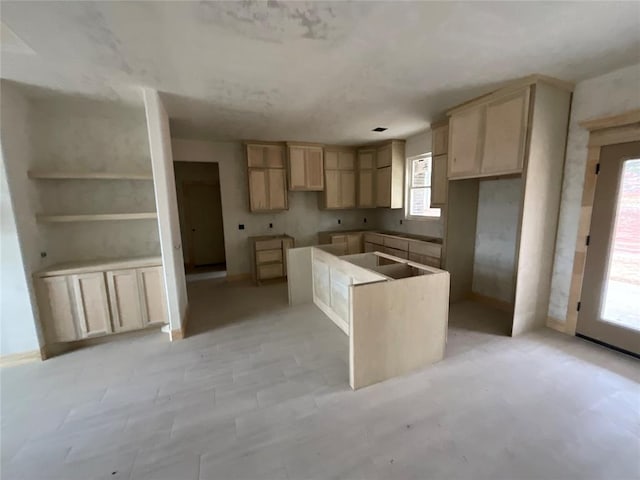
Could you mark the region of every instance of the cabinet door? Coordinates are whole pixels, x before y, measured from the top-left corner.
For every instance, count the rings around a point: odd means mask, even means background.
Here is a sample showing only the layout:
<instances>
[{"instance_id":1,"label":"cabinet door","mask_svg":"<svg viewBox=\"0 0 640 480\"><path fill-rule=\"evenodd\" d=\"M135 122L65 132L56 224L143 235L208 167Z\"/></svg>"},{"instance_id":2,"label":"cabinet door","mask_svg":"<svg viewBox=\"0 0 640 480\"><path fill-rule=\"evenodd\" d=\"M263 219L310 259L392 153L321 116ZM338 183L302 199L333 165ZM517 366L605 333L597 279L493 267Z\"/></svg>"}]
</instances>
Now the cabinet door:
<instances>
[{"instance_id":1,"label":"cabinet door","mask_svg":"<svg viewBox=\"0 0 640 480\"><path fill-rule=\"evenodd\" d=\"M283 146L277 145L269 145L264 147L265 151L266 166L272 168L285 168L284 150Z\"/></svg>"},{"instance_id":2,"label":"cabinet door","mask_svg":"<svg viewBox=\"0 0 640 480\"><path fill-rule=\"evenodd\" d=\"M362 234L349 234L346 236L346 240L348 248L347 247L348 254L355 254L362 253Z\"/></svg>"},{"instance_id":3,"label":"cabinet door","mask_svg":"<svg viewBox=\"0 0 640 480\"><path fill-rule=\"evenodd\" d=\"M257 145L247 145L247 157L248 167L255 167L259 168L265 166L265 150L263 146Z\"/></svg>"},{"instance_id":4,"label":"cabinet door","mask_svg":"<svg viewBox=\"0 0 640 480\"><path fill-rule=\"evenodd\" d=\"M358 175L358 207L365 208L375 207L374 188L374 174L375 170L371 169L364 170L359 170Z\"/></svg>"},{"instance_id":5,"label":"cabinet door","mask_svg":"<svg viewBox=\"0 0 640 480\"><path fill-rule=\"evenodd\" d=\"M161 266L137 269L138 282L143 324L145 327L150 325L167 323L167 310L165 290L164 285L163 270Z\"/></svg>"},{"instance_id":6,"label":"cabinet door","mask_svg":"<svg viewBox=\"0 0 640 480\"><path fill-rule=\"evenodd\" d=\"M375 168L374 161L374 151L362 151L358 153L358 169L371 169Z\"/></svg>"},{"instance_id":7,"label":"cabinet door","mask_svg":"<svg viewBox=\"0 0 640 480\"><path fill-rule=\"evenodd\" d=\"M526 137L528 116L529 92L528 88L523 91L491 103L487 106L486 115L486 122L481 170L482 174L503 174L522 172Z\"/></svg>"},{"instance_id":8,"label":"cabinet door","mask_svg":"<svg viewBox=\"0 0 640 480\"><path fill-rule=\"evenodd\" d=\"M323 152L321 148L317 147L306 148L305 155L305 190L320 191L324 189L324 179L323 156Z\"/></svg>"},{"instance_id":9,"label":"cabinet door","mask_svg":"<svg viewBox=\"0 0 640 480\"><path fill-rule=\"evenodd\" d=\"M353 171L345 170L339 172L340 180L340 204L341 208L355 208L356 204L356 199L355 172Z\"/></svg>"},{"instance_id":10,"label":"cabinet door","mask_svg":"<svg viewBox=\"0 0 640 480\"><path fill-rule=\"evenodd\" d=\"M248 169L249 181L249 189L250 211L263 211L269 209L268 194L268 169Z\"/></svg>"},{"instance_id":11,"label":"cabinet door","mask_svg":"<svg viewBox=\"0 0 640 480\"><path fill-rule=\"evenodd\" d=\"M49 342L63 342L76 340L80 338L74 314L75 309L71 290L67 275L54 277L42 278L37 281L37 293L39 309L45 333Z\"/></svg>"},{"instance_id":12,"label":"cabinet door","mask_svg":"<svg viewBox=\"0 0 640 480\"><path fill-rule=\"evenodd\" d=\"M126 269L106 272L109 300L113 327L115 332L120 332L130 330L141 329L143 325L139 291L137 274L135 269Z\"/></svg>"},{"instance_id":13,"label":"cabinet door","mask_svg":"<svg viewBox=\"0 0 640 480\"><path fill-rule=\"evenodd\" d=\"M447 201L447 190L448 186L447 169L447 154L439 155L432 158L431 185L431 207L441 207L445 205Z\"/></svg>"},{"instance_id":14,"label":"cabinet door","mask_svg":"<svg viewBox=\"0 0 640 480\"><path fill-rule=\"evenodd\" d=\"M376 172L376 207L391 207L391 167L378 168Z\"/></svg>"},{"instance_id":15,"label":"cabinet door","mask_svg":"<svg viewBox=\"0 0 640 480\"><path fill-rule=\"evenodd\" d=\"M471 177L479 175L480 171L480 160L482 137L482 131L485 107L479 107L453 115L450 120L449 164L448 175L450 178L461 177Z\"/></svg>"},{"instance_id":16,"label":"cabinet door","mask_svg":"<svg viewBox=\"0 0 640 480\"><path fill-rule=\"evenodd\" d=\"M338 169L338 165L339 163L338 159L339 155L339 152L330 150L325 150L324 155L324 163L325 169L330 169L334 170Z\"/></svg>"},{"instance_id":17,"label":"cabinet door","mask_svg":"<svg viewBox=\"0 0 640 480\"><path fill-rule=\"evenodd\" d=\"M342 152L342 151L338 153L338 168L341 170L355 170L355 156L354 152L347 152L349 151Z\"/></svg>"},{"instance_id":18,"label":"cabinet door","mask_svg":"<svg viewBox=\"0 0 640 480\"><path fill-rule=\"evenodd\" d=\"M268 179L268 206L269 210L286 210L288 207L287 200L286 173L284 169L272 168L274 169L268 169L267 173Z\"/></svg>"},{"instance_id":19,"label":"cabinet door","mask_svg":"<svg viewBox=\"0 0 640 480\"><path fill-rule=\"evenodd\" d=\"M106 287L105 276L103 272L96 272L92 273L71 275L76 309L76 315L80 329L81 336L84 338L108 334L112 332L108 299Z\"/></svg>"},{"instance_id":20,"label":"cabinet door","mask_svg":"<svg viewBox=\"0 0 640 480\"><path fill-rule=\"evenodd\" d=\"M325 179L326 179L324 195L325 195L325 207L329 209L334 209L341 208L341 200L340 195L341 187L340 182L341 172L337 170L325 170Z\"/></svg>"},{"instance_id":21,"label":"cabinet door","mask_svg":"<svg viewBox=\"0 0 640 480\"><path fill-rule=\"evenodd\" d=\"M449 129L448 125L443 125L434 129L432 135L432 140L433 146L432 148L434 156L442 155L447 153L448 145Z\"/></svg>"},{"instance_id":22,"label":"cabinet door","mask_svg":"<svg viewBox=\"0 0 640 480\"><path fill-rule=\"evenodd\" d=\"M305 178L306 180L305 169L305 149L302 147L289 146L289 188L292 190L304 190L306 187Z\"/></svg>"},{"instance_id":23,"label":"cabinet door","mask_svg":"<svg viewBox=\"0 0 640 480\"><path fill-rule=\"evenodd\" d=\"M392 145L390 144L382 147L378 149L376 156L376 164L377 168L383 168L381 167L391 166L392 162Z\"/></svg>"}]
</instances>

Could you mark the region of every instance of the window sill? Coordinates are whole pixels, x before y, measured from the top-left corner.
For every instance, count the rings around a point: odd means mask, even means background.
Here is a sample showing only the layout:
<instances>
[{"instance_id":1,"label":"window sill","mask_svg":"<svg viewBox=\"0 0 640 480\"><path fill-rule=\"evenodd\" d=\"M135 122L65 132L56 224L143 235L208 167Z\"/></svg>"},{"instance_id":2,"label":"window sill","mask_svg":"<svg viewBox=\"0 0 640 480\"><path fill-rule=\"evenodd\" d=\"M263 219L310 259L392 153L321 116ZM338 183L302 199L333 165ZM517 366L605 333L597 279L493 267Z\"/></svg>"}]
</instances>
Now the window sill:
<instances>
[{"instance_id":1,"label":"window sill","mask_svg":"<svg viewBox=\"0 0 640 480\"><path fill-rule=\"evenodd\" d=\"M403 221L409 221L426 222L430 222L439 221L443 219L442 215L438 216L439 217L431 216L413 216L405 215L403 219Z\"/></svg>"}]
</instances>

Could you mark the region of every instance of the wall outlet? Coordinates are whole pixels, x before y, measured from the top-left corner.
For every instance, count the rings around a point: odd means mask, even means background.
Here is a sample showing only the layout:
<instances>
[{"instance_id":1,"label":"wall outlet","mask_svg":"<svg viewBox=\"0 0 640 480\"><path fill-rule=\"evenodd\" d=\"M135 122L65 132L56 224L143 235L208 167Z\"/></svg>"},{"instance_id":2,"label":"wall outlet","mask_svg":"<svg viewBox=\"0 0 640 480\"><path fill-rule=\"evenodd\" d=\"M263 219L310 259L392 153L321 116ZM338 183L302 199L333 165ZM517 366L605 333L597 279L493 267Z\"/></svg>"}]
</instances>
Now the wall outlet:
<instances>
[{"instance_id":1,"label":"wall outlet","mask_svg":"<svg viewBox=\"0 0 640 480\"><path fill-rule=\"evenodd\" d=\"M43 251L43 252L40 253L41 258L45 258L47 255L47 253Z\"/></svg>"},{"instance_id":2,"label":"wall outlet","mask_svg":"<svg viewBox=\"0 0 640 480\"><path fill-rule=\"evenodd\" d=\"M273 228L273 224L271 222L269 225L269 228Z\"/></svg>"},{"instance_id":3,"label":"wall outlet","mask_svg":"<svg viewBox=\"0 0 640 480\"><path fill-rule=\"evenodd\" d=\"M363 220L363 223L367 223L367 219L366 216Z\"/></svg>"},{"instance_id":4,"label":"wall outlet","mask_svg":"<svg viewBox=\"0 0 640 480\"><path fill-rule=\"evenodd\" d=\"M403 223L403 221L401 218L399 221L400 225L404 224Z\"/></svg>"},{"instance_id":5,"label":"wall outlet","mask_svg":"<svg viewBox=\"0 0 640 480\"><path fill-rule=\"evenodd\" d=\"M341 219L338 219L338 224L341 224Z\"/></svg>"},{"instance_id":6,"label":"wall outlet","mask_svg":"<svg viewBox=\"0 0 640 480\"><path fill-rule=\"evenodd\" d=\"M245 229L245 225L243 224L239 224L238 227L239 230L243 230Z\"/></svg>"}]
</instances>

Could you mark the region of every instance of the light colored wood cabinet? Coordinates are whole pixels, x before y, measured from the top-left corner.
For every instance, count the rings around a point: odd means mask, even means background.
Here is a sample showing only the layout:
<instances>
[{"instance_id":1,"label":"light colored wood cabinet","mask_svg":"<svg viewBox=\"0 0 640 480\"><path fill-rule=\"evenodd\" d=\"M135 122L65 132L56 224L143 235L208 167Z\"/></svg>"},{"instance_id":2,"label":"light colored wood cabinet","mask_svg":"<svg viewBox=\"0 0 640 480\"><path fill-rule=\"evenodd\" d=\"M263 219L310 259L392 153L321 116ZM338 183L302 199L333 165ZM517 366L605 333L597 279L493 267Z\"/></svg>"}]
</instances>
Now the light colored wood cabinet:
<instances>
[{"instance_id":1,"label":"light colored wood cabinet","mask_svg":"<svg viewBox=\"0 0 640 480\"><path fill-rule=\"evenodd\" d=\"M156 324L162 324L167 323L167 303L165 293L164 279L162 267L148 267L137 270L139 296L141 305L142 321L144 327Z\"/></svg>"},{"instance_id":2,"label":"light colored wood cabinet","mask_svg":"<svg viewBox=\"0 0 640 480\"><path fill-rule=\"evenodd\" d=\"M324 178L323 149L319 146L288 144L289 182L289 189L299 191L322 191L324 188Z\"/></svg>"},{"instance_id":3,"label":"light colored wood cabinet","mask_svg":"<svg viewBox=\"0 0 640 480\"><path fill-rule=\"evenodd\" d=\"M274 235L270 236L258 236L249 238L251 253L253 279L259 286L262 281L286 277L287 271L286 257L288 249L294 247L294 239L287 235Z\"/></svg>"},{"instance_id":4,"label":"light colored wood cabinet","mask_svg":"<svg viewBox=\"0 0 640 480\"><path fill-rule=\"evenodd\" d=\"M449 128L450 129L448 175L449 178L464 178L476 176L480 173L480 162L482 151L482 136L484 125L485 106L458 113L451 116Z\"/></svg>"},{"instance_id":5,"label":"light colored wood cabinet","mask_svg":"<svg viewBox=\"0 0 640 480\"><path fill-rule=\"evenodd\" d=\"M448 153L449 127L447 122L442 124L433 126L432 135L432 152L433 156L436 156Z\"/></svg>"},{"instance_id":6,"label":"light colored wood cabinet","mask_svg":"<svg viewBox=\"0 0 640 480\"><path fill-rule=\"evenodd\" d=\"M106 272L109 300L113 329L116 333L131 330L139 329L143 327L142 315L140 297L138 290L138 278L136 270L132 269L125 269Z\"/></svg>"},{"instance_id":7,"label":"light colored wood cabinet","mask_svg":"<svg viewBox=\"0 0 640 480\"><path fill-rule=\"evenodd\" d=\"M288 209L286 174L284 152L284 145L272 144L246 144L248 174L249 206L251 212L260 212L281 211Z\"/></svg>"},{"instance_id":8,"label":"light colored wood cabinet","mask_svg":"<svg viewBox=\"0 0 640 480\"><path fill-rule=\"evenodd\" d=\"M323 209L347 209L356 207L356 185L355 162L355 152L352 150L344 150L333 148L326 148L324 153L325 157L325 167L324 171L325 181Z\"/></svg>"},{"instance_id":9,"label":"light colored wood cabinet","mask_svg":"<svg viewBox=\"0 0 640 480\"><path fill-rule=\"evenodd\" d=\"M395 141L395 140L378 148L376 155L376 180L375 203L376 207L393 208L402 208L404 203L404 178L405 166L404 141Z\"/></svg>"},{"instance_id":10,"label":"light colored wood cabinet","mask_svg":"<svg viewBox=\"0 0 640 480\"><path fill-rule=\"evenodd\" d=\"M530 96L529 87L516 93L489 103L486 108L486 121L481 169L481 174L502 174L517 173L522 172L527 129L529 100Z\"/></svg>"},{"instance_id":11,"label":"light colored wood cabinet","mask_svg":"<svg viewBox=\"0 0 640 480\"><path fill-rule=\"evenodd\" d=\"M446 205L447 201L448 189L447 166L448 161L446 153L432 158L431 187L431 207L442 207Z\"/></svg>"},{"instance_id":12,"label":"light colored wood cabinet","mask_svg":"<svg viewBox=\"0 0 640 480\"><path fill-rule=\"evenodd\" d=\"M346 244L345 253L349 255L354 254L363 253L363 234L359 232L353 232L355 233L335 234L331 234L330 239L330 244Z\"/></svg>"},{"instance_id":13,"label":"light colored wood cabinet","mask_svg":"<svg viewBox=\"0 0 640 480\"><path fill-rule=\"evenodd\" d=\"M48 342L66 342L76 340L80 338L80 333L77 327L75 316L75 306L72 294L72 289L69 280L67 276L44 277L36 280L39 311L42 324Z\"/></svg>"},{"instance_id":14,"label":"light colored wood cabinet","mask_svg":"<svg viewBox=\"0 0 640 480\"><path fill-rule=\"evenodd\" d=\"M80 333L82 338L104 335L112 332L109 305L104 272L93 272L88 273L72 275L71 280L73 288L76 312Z\"/></svg>"},{"instance_id":15,"label":"light colored wood cabinet","mask_svg":"<svg viewBox=\"0 0 640 480\"><path fill-rule=\"evenodd\" d=\"M374 208L376 205L375 190L375 174L376 170L375 163L375 150L371 149L367 149L358 151L357 191L357 208Z\"/></svg>"}]
</instances>

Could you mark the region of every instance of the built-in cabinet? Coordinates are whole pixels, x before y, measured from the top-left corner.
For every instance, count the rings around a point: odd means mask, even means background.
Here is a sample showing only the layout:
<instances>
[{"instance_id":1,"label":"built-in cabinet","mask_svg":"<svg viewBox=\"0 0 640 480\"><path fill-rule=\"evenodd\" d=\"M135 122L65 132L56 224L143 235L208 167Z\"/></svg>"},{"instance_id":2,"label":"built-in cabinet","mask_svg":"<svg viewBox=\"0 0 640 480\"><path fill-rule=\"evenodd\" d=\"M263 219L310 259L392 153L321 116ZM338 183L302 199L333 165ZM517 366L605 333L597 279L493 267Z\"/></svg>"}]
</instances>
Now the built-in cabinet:
<instances>
[{"instance_id":1,"label":"built-in cabinet","mask_svg":"<svg viewBox=\"0 0 640 480\"><path fill-rule=\"evenodd\" d=\"M395 208L402 208L404 199L404 174L405 168L404 141L394 140L379 147L376 152L376 167L375 178L376 176L375 189L376 207Z\"/></svg>"},{"instance_id":2,"label":"built-in cabinet","mask_svg":"<svg viewBox=\"0 0 640 480\"><path fill-rule=\"evenodd\" d=\"M249 204L251 212L260 212L281 211L288 209L287 192L287 175L285 165L285 146L281 144L246 144L248 175Z\"/></svg>"},{"instance_id":3,"label":"built-in cabinet","mask_svg":"<svg viewBox=\"0 0 640 480\"><path fill-rule=\"evenodd\" d=\"M294 237L284 235L255 236L249 238L253 279L258 286L265 280L282 279L286 278L287 272L287 250L294 247Z\"/></svg>"},{"instance_id":4,"label":"built-in cabinet","mask_svg":"<svg viewBox=\"0 0 640 480\"><path fill-rule=\"evenodd\" d=\"M324 168L325 184L323 198L323 208L328 209L352 209L356 207L356 155L354 149L348 149L329 147L325 147L324 154Z\"/></svg>"},{"instance_id":5,"label":"built-in cabinet","mask_svg":"<svg viewBox=\"0 0 640 480\"><path fill-rule=\"evenodd\" d=\"M515 91L508 91L501 95L495 95L485 101L467 106L463 106L451 113L449 124L448 178L452 179L517 174L522 172L523 167L528 124L529 106L531 91L530 86L525 86Z\"/></svg>"},{"instance_id":6,"label":"built-in cabinet","mask_svg":"<svg viewBox=\"0 0 640 480\"><path fill-rule=\"evenodd\" d=\"M288 154L289 176L289 189L299 191L320 191L324 190L324 178L323 149L321 146L313 145L304 145L287 143Z\"/></svg>"},{"instance_id":7,"label":"built-in cabinet","mask_svg":"<svg viewBox=\"0 0 640 480\"><path fill-rule=\"evenodd\" d=\"M364 232L364 252L382 252L400 258L405 259L429 266L440 267L442 246L438 239L433 239L419 238L412 236L399 236L399 234L393 234L373 232Z\"/></svg>"},{"instance_id":8,"label":"built-in cabinet","mask_svg":"<svg viewBox=\"0 0 640 480\"><path fill-rule=\"evenodd\" d=\"M432 126L432 157L431 180L431 200L430 205L433 207L441 207L446 206L448 181L447 173L448 163L448 145L449 129L448 122L444 122Z\"/></svg>"},{"instance_id":9,"label":"built-in cabinet","mask_svg":"<svg viewBox=\"0 0 640 480\"><path fill-rule=\"evenodd\" d=\"M50 268L36 274L35 282L40 315L47 339L51 343L66 342L145 328L155 324L161 325L167 323L167 313L162 268L159 257L106 262L85 262Z\"/></svg>"},{"instance_id":10,"label":"built-in cabinet","mask_svg":"<svg viewBox=\"0 0 640 480\"><path fill-rule=\"evenodd\" d=\"M375 185L375 176L376 172L375 157L375 149L369 148L358 150L357 191L357 204L358 208L376 208Z\"/></svg>"}]
</instances>

